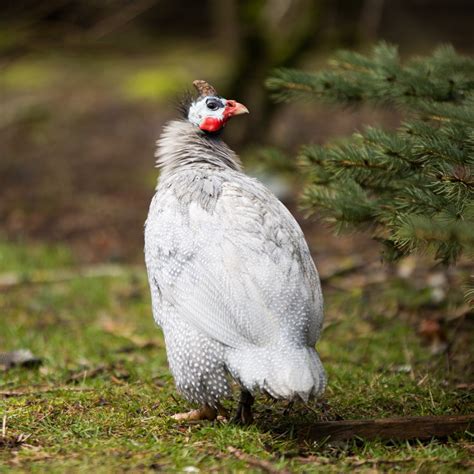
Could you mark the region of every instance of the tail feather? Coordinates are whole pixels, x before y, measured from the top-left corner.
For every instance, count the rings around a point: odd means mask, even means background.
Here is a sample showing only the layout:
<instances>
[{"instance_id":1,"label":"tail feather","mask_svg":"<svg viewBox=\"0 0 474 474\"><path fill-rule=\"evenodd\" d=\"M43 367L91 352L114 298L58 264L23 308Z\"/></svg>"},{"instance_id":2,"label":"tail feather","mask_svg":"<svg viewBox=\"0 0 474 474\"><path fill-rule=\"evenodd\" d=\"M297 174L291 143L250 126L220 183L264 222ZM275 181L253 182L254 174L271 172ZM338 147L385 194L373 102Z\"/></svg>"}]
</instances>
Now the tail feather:
<instances>
[{"instance_id":1,"label":"tail feather","mask_svg":"<svg viewBox=\"0 0 474 474\"><path fill-rule=\"evenodd\" d=\"M291 400L299 397L305 401L311 396L317 396L323 393L326 385L326 375L316 350L310 347L296 348L288 348L284 350L280 347L253 347L242 349L235 349L229 356L229 369L232 375L249 391L254 392L260 389L267 392L275 398Z\"/></svg>"}]
</instances>

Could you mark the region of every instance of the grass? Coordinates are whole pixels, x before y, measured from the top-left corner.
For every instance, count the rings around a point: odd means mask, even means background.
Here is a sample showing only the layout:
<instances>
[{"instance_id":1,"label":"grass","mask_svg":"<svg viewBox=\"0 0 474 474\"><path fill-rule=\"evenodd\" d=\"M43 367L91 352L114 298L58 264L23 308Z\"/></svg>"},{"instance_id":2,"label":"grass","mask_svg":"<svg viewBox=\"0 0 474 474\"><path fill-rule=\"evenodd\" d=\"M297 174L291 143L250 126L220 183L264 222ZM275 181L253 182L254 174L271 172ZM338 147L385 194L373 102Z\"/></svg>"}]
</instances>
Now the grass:
<instances>
[{"instance_id":1,"label":"grass","mask_svg":"<svg viewBox=\"0 0 474 474\"><path fill-rule=\"evenodd\" d=\"M112 278L81 278L45 285L22 285L0 293L0 351L27 348L45 361L39 369L16 368L0 374L0 418L5 420L4 434L0 434L0 472L121 472L125 471L206 472L259 472L263 470L303 472L462 472L473 468L468 459L474 446L468 433L444 441L412 442L353 441L342 443L315 443L298 438L298 428L313 420L326 419L473 413L473 402L465 388L456 388L463 375L446 371L445 356L433 356L422 345L411 325L402 318L388 315L366 303L358 292L326 291L326 327L319 349L329 375L329 384L324 403L313 407L298 406L285 415L285 405L259 397L256 407L256 424L242 428L221 421L180 425L169 418L171 414L188 408L188 404L176 394L167 366L163 338L152 319L145 273L132 269L123 276ZM0 243L0 263L2 271L28 275L32 269L53 269L73 265L73 259L66 249L41 246L25 246ZM257 466L262 460L271 462L271 468ZM19 435L29 436L22 444L17 442Z\"/></svg>"}]
</instances>

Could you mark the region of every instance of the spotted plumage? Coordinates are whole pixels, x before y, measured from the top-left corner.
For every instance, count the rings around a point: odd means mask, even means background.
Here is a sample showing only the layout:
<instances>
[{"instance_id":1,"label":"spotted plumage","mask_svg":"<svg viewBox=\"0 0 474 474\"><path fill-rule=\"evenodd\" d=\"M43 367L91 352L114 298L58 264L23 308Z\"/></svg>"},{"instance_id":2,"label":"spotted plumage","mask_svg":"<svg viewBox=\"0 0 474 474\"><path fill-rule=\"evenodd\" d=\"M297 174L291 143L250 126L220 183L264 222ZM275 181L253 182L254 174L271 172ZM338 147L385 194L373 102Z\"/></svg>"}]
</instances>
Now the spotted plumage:
<instances>
[{"instance_id":1,"label":"spotted plumage","mask_svg":"<svg viewBox=\"0 0 474 474\"><path fill-rule=\"evenodd\" d=\"M215 130L208 131L201 127L193 108L201 110L201 122L207 121L206 110L209 97L222 104L221 115L210 109L208 115L225 125L229 117L243 110L241 104L213 96L200 96L190 107L191 119L169 122L158 142L157 162L161 172L156 192L151 204L145 230L145 253L155 320L163 329L170 368L179 391L190 401L198 403L204 407L201 411L195 411L193 417L213 417L220 406L219 401L230 395L229 379L235 379L249 396L260 390L280 399L308 398L321 393L325 387L325 374L314 346L320 334L323 315L322 297L318 276L302 232L296 221L274 195L259 182L243 173L238 157L225 144ZM230 102L230 116L226 116L225 107Z\"/></svg>"}]
</instances>

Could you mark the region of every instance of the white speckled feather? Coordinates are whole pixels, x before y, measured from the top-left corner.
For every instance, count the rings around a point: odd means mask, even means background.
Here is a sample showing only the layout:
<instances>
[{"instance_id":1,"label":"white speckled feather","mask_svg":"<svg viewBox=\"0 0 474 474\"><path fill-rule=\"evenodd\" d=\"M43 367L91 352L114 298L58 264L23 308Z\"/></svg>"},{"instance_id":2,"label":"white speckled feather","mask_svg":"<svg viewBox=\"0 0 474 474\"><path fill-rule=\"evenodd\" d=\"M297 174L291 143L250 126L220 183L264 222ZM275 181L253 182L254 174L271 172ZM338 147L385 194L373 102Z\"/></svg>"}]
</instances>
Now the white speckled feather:
<instances>
[{"instance_id":1,"label":"white speckled feather","mask_svg":"<svg viewBox=\"0 0 474 474\"><path fill-rule=\"evenodd\" d=\"M301 230L287 209L260 183L242 173L236 156L217 138L207 136L186 122L171 122L159 144L158 156L162 171L158 188L151 205L145 232L145 251L155 318L164 330L171 368L179 389L191 400L214 404L229 393L225 373L229 373L250 391L261 389L278 398L308 397L322 392L325 385L325 374L314 347L319 336L323 315L321 290L317 273ZM219 356L203 355L194 374L185 360L192 356L186 346L200 344L200 338L203 345L214 344ZM206 358L212 357L218 383L206 384ZM185 325L176 330L176 320ZM170 349L168 340L177 346ZM183 328L190 328L188 335Z\"/></svg>"}]
</instances>

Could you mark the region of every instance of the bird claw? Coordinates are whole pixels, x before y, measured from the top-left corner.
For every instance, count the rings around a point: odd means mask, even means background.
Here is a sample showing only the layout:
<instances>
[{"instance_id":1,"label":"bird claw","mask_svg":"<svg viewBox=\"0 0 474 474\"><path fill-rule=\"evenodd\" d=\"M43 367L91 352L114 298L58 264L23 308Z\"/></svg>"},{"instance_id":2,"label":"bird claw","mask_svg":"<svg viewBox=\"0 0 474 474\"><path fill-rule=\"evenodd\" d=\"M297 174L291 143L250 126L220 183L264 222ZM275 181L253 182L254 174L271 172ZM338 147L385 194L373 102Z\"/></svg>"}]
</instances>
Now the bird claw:
<instances>
[{"instance_id":1,"label":"bird claw","mask_svg":"<svg viewBox=\"0 0 474 474\"><path fill-rule=\"evenodd\" d=\"M212 421L216 419L222 418L226 418L228 416L226 411L221 405L216 408L206 405L199 408L189 411L190 412L179 413L172 415L171 418L177 421L196 421L207 420Z\"/></svg>"},{"instance_id":2,"label":"bird claw","mask_svg":"<svg viewBox=\"0 0 474 474\"><path fill-rule=\"evenodd\" d=\"M231 421L235 424L243 426L251 424L253 421L253 416L249 407L241 407L239 406L236 414Z\"/></svg>"},{"instance_id":3,"label":"bird claw","mask_svg":"<svg viewBox=\"0 0 474 474\"><path fill-rule=\"evenodd\" d=\"M178 413L170 417L177 421L187 421L212 420L216 419L217 415L217 410L211 407L207 406L203 406L203 407L189 411L190 412Z\"/></svg>"}]
</instances>

